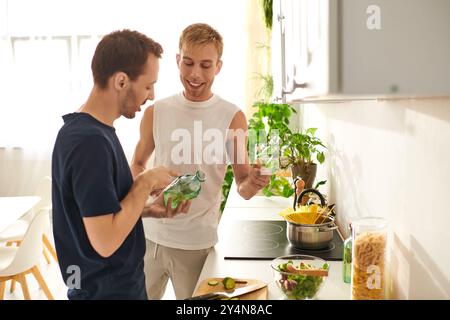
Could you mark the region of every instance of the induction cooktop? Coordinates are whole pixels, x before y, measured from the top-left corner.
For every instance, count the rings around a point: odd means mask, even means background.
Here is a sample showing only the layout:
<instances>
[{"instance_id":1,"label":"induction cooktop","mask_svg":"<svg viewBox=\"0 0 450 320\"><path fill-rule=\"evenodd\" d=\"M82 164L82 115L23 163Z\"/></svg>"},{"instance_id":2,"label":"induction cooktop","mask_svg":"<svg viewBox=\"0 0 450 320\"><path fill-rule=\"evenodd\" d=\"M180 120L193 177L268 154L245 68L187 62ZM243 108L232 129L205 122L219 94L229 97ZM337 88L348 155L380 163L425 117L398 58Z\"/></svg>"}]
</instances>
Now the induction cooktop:
<instances>
[{"instance_id":1,"label":"induction cooktop","mask_svg":"<svg viewBox=\"0 0 450 320\"><path fill-rule=\"evenodd\" d=\"M233 260L271 260L284 255L302 254L316 256L328 261L338 261L342 260L343 250L343 241L336 229L333 234L333 239L328 248L317 250L310 250L298 249L292 246L289 242L286 235L286 221L266 221L244 220L233 221L226 225L225 234L224 238L220 240L225 249L225 259Z\"/></svg>"}]
</instances>

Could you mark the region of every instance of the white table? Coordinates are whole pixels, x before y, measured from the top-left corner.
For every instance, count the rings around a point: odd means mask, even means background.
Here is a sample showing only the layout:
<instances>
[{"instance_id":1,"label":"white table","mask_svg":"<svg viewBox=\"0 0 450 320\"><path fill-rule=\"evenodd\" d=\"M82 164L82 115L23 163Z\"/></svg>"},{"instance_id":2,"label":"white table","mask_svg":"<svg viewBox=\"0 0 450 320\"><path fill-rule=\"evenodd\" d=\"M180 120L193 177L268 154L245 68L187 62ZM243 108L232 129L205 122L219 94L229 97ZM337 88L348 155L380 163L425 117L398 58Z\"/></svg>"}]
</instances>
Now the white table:
<instances>
[{"instance_id":1,"label":"white table","mask_svg":"<svg viewBox=\"0 0 450 320\"><path fill-rule=\"evenodd\" d=\"M218 230L219 242L211 251L208 255L198 281L197 288L201 281L207 278L231 276L238 278L243 278L258 279L268 283L268 299L273 300L282 299L282 295L274 282L272 272L270 265L271 261L249 260L224 260L225 245L220 240L224 238L228 224L236 220L282 220L283 218L277 214L283 209L292 205L293 198L288 199L280 197L273 197L269 198L261 196L256 196L247 201L242 199L236 191L236 185L233 183L226 206L221 219ZM342 261L328 261L330 268L329 276L317 299L334 300L350 299L350 285L342 282Z\"/></svg>"},{"instance_id":2,"label":"white table","mask_svg":"<svg viewBox=\"0 0 450 320\"><path fill-rule=\"evenodd\" d=\"M16 197L0 197L0 232L3 231L33 208L41 199L39 196L18 196Z\"/></svg>"}]
</instances>

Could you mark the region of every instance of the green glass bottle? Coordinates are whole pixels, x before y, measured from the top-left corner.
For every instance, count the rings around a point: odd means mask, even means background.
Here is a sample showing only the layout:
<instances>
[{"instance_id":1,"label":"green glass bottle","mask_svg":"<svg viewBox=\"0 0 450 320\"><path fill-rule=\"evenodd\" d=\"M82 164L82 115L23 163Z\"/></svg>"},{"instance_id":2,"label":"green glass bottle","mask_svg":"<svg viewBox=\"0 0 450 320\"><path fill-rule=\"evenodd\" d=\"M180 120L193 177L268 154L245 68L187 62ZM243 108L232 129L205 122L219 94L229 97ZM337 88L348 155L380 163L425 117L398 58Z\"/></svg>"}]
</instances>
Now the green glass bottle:
<instances>
[{"instance_id":1,"label":"green glass bottle","mask_svg":"<svg viewBox=\"0 0 450 320\"><path fill-rule=\"evenodd\" d=\"M351 223L349 226L350 231L350 235L349 236L344 242L343 247L344 245L343 252L343 281L346 283L351 283L352 257L352 236Z\"/></svg>"},{"instance_id":2,"label":"green glass bottle","mask_svg":"<svg viewBox=\"0 0 450 320\"><path fill-rule=\"evenodd\" d=\"M201 184L206 180L204 172L198 170L195 175L185 175L177 177L170 185L165 188L163 192L165 205L167 206L169 198L172 198L172 209L176 208L180 202L196 198L200 192L201 188Z\"/></svg>"}]
</instances>

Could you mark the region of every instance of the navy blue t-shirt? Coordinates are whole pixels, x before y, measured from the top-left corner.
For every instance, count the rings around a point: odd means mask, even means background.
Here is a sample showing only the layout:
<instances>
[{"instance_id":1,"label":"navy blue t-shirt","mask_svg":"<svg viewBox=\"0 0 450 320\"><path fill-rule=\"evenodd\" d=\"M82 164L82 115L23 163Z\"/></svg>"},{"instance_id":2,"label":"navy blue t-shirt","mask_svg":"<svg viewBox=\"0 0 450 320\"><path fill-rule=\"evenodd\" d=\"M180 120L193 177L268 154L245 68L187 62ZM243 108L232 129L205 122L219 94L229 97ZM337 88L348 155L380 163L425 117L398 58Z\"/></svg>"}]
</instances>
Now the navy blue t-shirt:
<instances>
[{"instance_id":1,"label":"navy blue t-shirt","mask_svg":"<svg viewBox=\"0 0 450 320\"><path fill-rule=\"evenodd\" d=\"M136 224L124 242L114 254L107 258L100 256L91 245L84 226L83 217L92 217L119 212L121 209L120 202L127 194L132 186L133 180L128 163L114 128L103 124L87 113L74 113L63 116L64 124L57 136L52 157L52 180L53 230L56 249L63 278L69 287L68 299L147 299L143 266L143 259L145 252L145 237L141 218ZM81 281L77 281L78 274Z\"/></svg>"}]
</instances>

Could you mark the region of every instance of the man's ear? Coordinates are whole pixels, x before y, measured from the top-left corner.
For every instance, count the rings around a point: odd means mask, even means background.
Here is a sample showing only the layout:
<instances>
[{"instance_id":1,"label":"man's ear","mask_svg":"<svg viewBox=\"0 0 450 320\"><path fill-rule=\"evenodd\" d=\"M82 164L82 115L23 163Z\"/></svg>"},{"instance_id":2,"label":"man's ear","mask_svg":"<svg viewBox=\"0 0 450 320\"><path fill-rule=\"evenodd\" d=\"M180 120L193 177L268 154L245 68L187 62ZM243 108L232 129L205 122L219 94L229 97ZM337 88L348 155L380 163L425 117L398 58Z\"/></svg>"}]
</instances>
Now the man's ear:
<instances>
[{"instance_id":1,"label":"man's ear","mask_svg":"<svg viewBox=\"0 0 450 320\"><path fill-rule=\"evenodd\" d=\"M117 90L121 90L127 87L129 79L127 75L123 72L118 72L114 74L114 88Z\"/></svg>"},{"instance_id":2,"label":"man's ear","mask_svg":"<svg viewBox=\"0 0 450 320\"><path fill-rule=\"evenodd\" d=\"M218 75L221 70L223 64L222 60L219 60L217 63L216 68L215 75Z\"/></svg>"}]
</instances>

